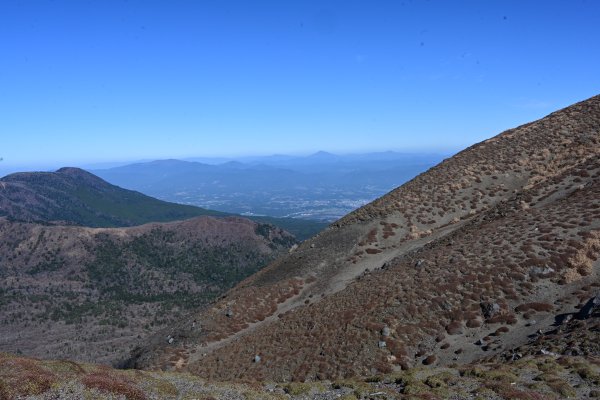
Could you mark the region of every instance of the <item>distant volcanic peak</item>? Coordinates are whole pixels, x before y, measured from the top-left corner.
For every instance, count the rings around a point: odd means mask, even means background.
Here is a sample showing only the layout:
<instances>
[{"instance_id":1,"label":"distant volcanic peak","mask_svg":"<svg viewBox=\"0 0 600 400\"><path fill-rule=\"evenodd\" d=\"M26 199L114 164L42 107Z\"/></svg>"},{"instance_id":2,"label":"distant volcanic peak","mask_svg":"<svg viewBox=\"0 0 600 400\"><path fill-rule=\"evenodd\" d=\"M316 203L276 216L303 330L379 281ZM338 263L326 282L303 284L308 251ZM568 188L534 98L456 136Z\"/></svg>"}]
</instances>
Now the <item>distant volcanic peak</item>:
<instances>
[{"instance_id":1,"label":"distant volcanic peak","mask_svg":"<svg viewBox=\"0 0 600 400\"><path fill-rule=\"evenodd\" d=\"M318 151L318 152L311 154L314 156L334 156L334 154L326 151Z\"/></svg>"},{"instance_id":2,"label":"distant volcanic peak","mask_svg":"<svg viewBox=\"0 0 600 400\"><path fill-rule=\"evenodd\" d=\"M314 153L309 156L310 158L319 159L333 159L337 157L335 154L324 151L319 151L315 153Z\"/></svg>"}]
</instances>

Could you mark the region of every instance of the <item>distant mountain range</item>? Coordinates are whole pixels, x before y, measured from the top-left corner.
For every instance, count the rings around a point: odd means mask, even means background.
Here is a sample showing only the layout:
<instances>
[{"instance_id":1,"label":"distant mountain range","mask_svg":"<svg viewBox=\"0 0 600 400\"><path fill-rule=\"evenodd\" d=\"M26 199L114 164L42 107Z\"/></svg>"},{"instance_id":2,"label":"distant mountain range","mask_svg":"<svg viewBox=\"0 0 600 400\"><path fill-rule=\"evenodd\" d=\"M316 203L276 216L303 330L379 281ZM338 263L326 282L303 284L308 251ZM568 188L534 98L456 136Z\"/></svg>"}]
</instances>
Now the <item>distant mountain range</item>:
<instances>
[{"instance_id":1,"label":"distant mountain range","mask_svg":"<svg viewBox=\"0 0 600 400\"><path fill-rule=\"evenodd\" d=\"M279 155L235 159L222 159L201 158L185 160L160 160L92 171L109 182L165 200L246 215L263 215L318 220L330 222L363 205L438 163L444 156L433 154L407 154L390 152L349 155L336 155L325 152L320 152L304 157Z\"/></svg>"}]
</instances>

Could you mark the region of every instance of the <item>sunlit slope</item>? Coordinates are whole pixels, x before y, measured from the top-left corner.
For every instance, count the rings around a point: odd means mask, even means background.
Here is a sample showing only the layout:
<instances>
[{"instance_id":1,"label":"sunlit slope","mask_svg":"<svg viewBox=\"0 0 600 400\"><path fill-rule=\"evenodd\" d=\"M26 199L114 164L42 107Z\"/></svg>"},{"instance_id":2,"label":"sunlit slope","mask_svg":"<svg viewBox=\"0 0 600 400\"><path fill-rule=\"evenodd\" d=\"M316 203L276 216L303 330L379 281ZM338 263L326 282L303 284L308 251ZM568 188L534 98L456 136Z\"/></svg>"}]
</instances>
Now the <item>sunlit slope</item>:
<instances>
[{"instance_id":1,"label":"sunlit slope","mask_svg":"<svg viewBox=\"0 0 600 400\"><path fill-rule=\"evenodd\" d=\"M143 368L180 369L215 378L313 379L387 371L422 364L465 362L528 342L528 335L552 325L557 314L572 312L578 304L597 290L600 217L600 97L594 97L468 148L383 197L345 217L289 255L278 260L232 289L224 298L160 334L133 355L131 365ZM504 339L480 341L492 333ZM164 339L168 334L175 339L170 345Z\"/></svg>"},{"instance_id":2,"label":"sunlit slope","mask_svg":"<svg viewBox=\"0 0 600 400\"><path fill-rule=\"evenodd\" d=\"M47 358L60 358L116 364L124 359L139 340L179 319L190 311L207 303L290 248L296 242L292 236L279 228L236 217L217 218L204 216L177 222L148 224L126 228L94 228L13 222L0 218L0 351Z\"/></svg>"}]
</instances>

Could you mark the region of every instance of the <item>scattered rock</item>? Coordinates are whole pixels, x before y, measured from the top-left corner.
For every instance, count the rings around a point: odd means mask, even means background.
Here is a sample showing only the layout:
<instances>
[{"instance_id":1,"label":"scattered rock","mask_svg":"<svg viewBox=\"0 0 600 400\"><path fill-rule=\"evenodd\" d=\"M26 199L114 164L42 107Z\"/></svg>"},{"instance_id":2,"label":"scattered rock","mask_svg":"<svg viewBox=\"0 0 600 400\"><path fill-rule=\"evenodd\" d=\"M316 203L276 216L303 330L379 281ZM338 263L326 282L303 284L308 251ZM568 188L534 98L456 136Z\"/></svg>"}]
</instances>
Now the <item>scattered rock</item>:
<instances>
[{"instance_id":1,"label":"scattered rock","mask_svg":"<svg viewBox=\"0 0 600 400\"><path fill-rule=\"evenodd\" d=\"M485 319L489 319L491 318L500 312L500 308L499 304L495 303L487 302L481 302L480 305L483 315Z\"/></svg>"},{"instance_id":2,"label":"scattered rock","mask_svg":"<svg viewBox=\"0 0 600 400\"><path fill-rule=\"evenodd\" d=\"M584 306L580 310L577 314L576 317L581 320L586 319L593 315L596 311L600 311L600 293L594 297L588 300Z\"/></svg>"},{"instance_id":3,"label":"scattered rock","mask_svg":"<svg viewBox=\"0 0 600 400\"><path fill-rule=\"evenodd\" d=\"M511 360L514 361L521 359L523 357L522 353L518 352L513 352L511 356Z\"/></svg>"},{"instance_id":4,"label":"scattered rock","mask_svg":"<svg viewBox=\"0 0 600 400\"><path fill-rule=\"evenodd\" d=\"M231 309L227 309L225 316L230 318L233 317L234 314L232 310Z\"/></svg>"},{"instance_id":5,"label":"scattered rock","mask_svg":"<svg viewBox=\"0 0 600 400\"><path fill-rule=\"evenodd\" d=\"M255 363L259 363L261 361L261 357L259 355L255 355L253 359L254 364Z\"/></svg>"},{"instance_id":6,"label":"scattered rock","mask_svg":"<svg viewBox=\"0 0 600 400\"><path fill-rule=\"evenodd\" d=\"M379 341L378 343L378 347L381 348L385 348L387 345L385 341Z\"/></svg>"},{"instance_id":7,"label":"scattered rock","mask_svg":"<svg viewBox=\"0 0 600 400\"><path fill-rule=\"evenodd\" d=\"M382 330L381 331L381 335L385 337L386 337L390 336L391 332L390 328L388 326L384 326Z\"/></svg>"},{"instance_id":8,"label":"scattered rock","mask_svg":"<svg viewBox=\"0 0 600 400\"><path fill-rule=\"evenodd\" d=\"M535 266L537 267L532 267L530 270L530 275L539 276L543 276L548 275L556 271L553 268L549 267L539 267Z\"/></svg>"},{"instance_id":9,"label":"scattered rock","mask_svg":"<svg viewBox=\"0 0 600 400\"><path fill-rule=\"evenodd\" d=\"M545 355L547 355L555 357L559 357L560 356L556 353L550 351L544 350L546 349L541 349L540 352L540 354Z\"/></svg>"}]
</instances>

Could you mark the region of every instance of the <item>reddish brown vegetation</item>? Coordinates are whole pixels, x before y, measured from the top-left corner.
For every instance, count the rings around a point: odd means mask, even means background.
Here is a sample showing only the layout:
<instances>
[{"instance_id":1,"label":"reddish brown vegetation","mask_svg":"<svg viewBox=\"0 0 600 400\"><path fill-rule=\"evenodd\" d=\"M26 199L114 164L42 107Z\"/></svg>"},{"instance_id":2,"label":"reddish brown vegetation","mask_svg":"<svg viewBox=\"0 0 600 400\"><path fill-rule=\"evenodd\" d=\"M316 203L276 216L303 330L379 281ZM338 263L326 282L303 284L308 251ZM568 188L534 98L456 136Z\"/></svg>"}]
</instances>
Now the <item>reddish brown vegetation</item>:
<instances>
[{"instance_id":1,"label":"reddish brown vegetation","mask_svg":"<svg viewBox=\"0 0 600 400\"><path fill-rule=\"evenodd\" d=\"M458 321L454 321L447 325L445 329L449 333L447 334L454 335L461 334L463 333L462 324Z\"/></svg>"},{"instance_id":2,"label":"reddish brown vegetation","mask_svg":"<svg viewBox=\"0 0 600 400\"><path fill-rule=\"evenodd\" d=\"M582 262L583 249L588 260L593 260L596 245L590 242L600 219L600 182L595 178L600 167L600 135L582 133L600 124L600 101L598 97L534 123L512 130L462 152L380 199L346 217L317 239L329 245L315 247L321 250L311 259L308 252L291 256L274 264L269 273L284 271L300 276L319 270L321 280L314 285L337 284L354 262L370 267L362 252L382 251L386 261L385 269L373 269L342 289L294 310L208 355L190 367L194 373L220 379L266 376L287 379L294 374L303 379L338 378L346 374L365 375L396 358L411 366L436 349L435 338L493 324L517 324L516 308L540 300L541 287L559 288L561 284L584 276L574 262ZM247 307L263 302L273 283L237 287L219 306L234 300ZM519 330L491 325L494 337L486 337L486 349L495 350L500 333L504 338ZM580 190L572 186L572 175L581 170L591 171L588 177L581 177ZM259 349L264 360L259 364L251 364L251 358ZM383 323L391 329L381 347ZM565 134L562 127L571 125L583 127ZM224 317L218 317L215 331L222 322L229 324ZM494 305L492 309L482 309L482 303ZM388 220L400 222L393 227ZM213 318L209 312L202 317Z\"/></svg>"},{"instance_id":3,"label":"reddish brown vegetation","mask_svg":"<svg viewBox=\"0 0 600 400\"><path fill-rule=\"evenodd\" d=\"M86 387L96 389L102 392L110 393L116 395L123 395L128 400L145 400L146 397L143 391L136 387L130 382L118 377L107 374L109 373L97 372L84 376L81 380Z\"/></svg>"},{"instance_id":4,"label":"reddish brown vegetation","mask_svg":"<svg viewBox=\"0 0 600 400\"><path fill-rule=\"evenodd\" d=\"M479 320L475 319L469 319L466 324L467 327L470 328L476 328L481 326L482 324L483 323Z\"/></svg>"},{"instance_id":5,"label":"reddish brown vegetation","mask_svg":"<svg viewBox=\"0 0 600 400\"><path fill-rule=\"evenodd\" d=\"M551 312L554 308L551 304L545 303L537 303L533 302L535 303L530 303L522 304L516 307L515 310L517 312L523 312L527 311L532 310L540 312Z\"/></svg>"},{"instance_id":6,"label":"reddish brown vegetation","mask_svg":"<svg viewBox=\"0 0 600 400\"><path fill-rule=\"evenodd\" d=\"M434 363L437 359L438 358L434 355L430 355L423 360L423 364L426 365L430 365Z\"/></svg>"},{"instance_id":7,"label":"reddish brown vegetation","mask_svg":"<svg viewBox=\"0 0 600 400\"><path fill-rule=\"evenodd\" d=\"M382 252L382 250L380 249L372 248L368 248L364 251L368 254L377 254Z\"/></svg>"}]
</instances>

